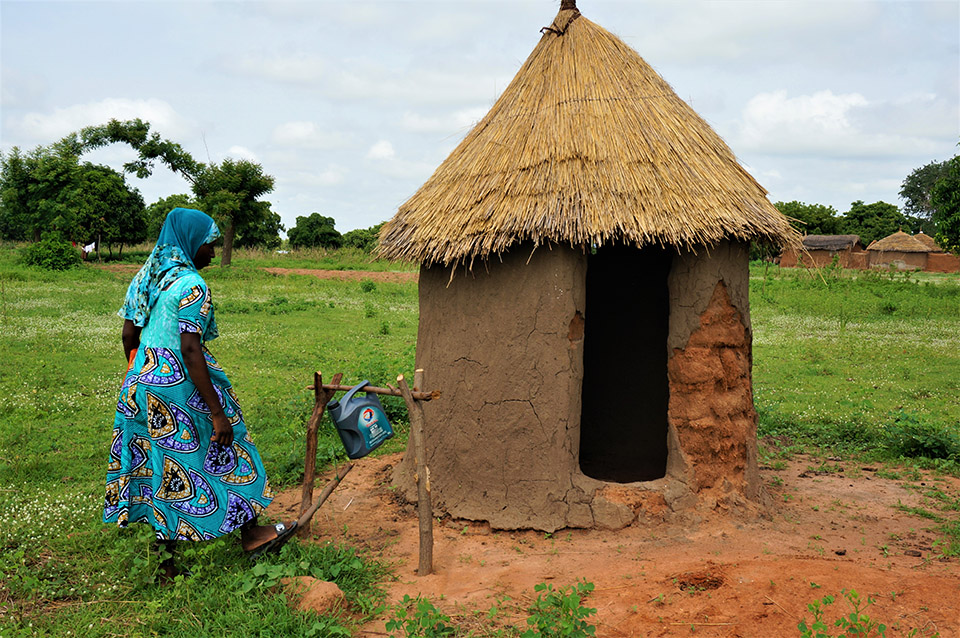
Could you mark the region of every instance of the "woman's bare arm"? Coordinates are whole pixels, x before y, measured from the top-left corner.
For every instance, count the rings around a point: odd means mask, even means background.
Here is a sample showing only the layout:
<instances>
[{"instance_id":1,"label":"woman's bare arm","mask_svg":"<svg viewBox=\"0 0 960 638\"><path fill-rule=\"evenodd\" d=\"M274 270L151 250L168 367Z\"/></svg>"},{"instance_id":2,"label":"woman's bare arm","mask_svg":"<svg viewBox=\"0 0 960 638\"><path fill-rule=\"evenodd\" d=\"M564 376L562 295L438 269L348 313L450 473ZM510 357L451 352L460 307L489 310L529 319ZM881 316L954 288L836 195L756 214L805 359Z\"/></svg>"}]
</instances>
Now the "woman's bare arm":
<instances>
[{"instance_id":1,"label":"woman's bare arm","mask_svg":"<svg viewBox=\"0 0 960 638\"><path fill-rule=\"evenodd\" d=\"M121 337L126 360L129 361L132 353L138 349L140 344L140 336L142 331L142 327L136 326L130 319L125 319L122 329Z\"/></svg>"},{"instance_id":2,"label":"woman's bare arm","mask_svg":"<svg viewBox=\"0 0 960 638\"><path fill-rule=\"evenodd\" d=\"M199 333L181 333L181 350L185 366L190 377L202 397L211 411L214 431L210 441L216 441L222 445L229 447L233 441L233 432L232 427L224 412L212 383L203 353L203 346Z\"/></svg>"}]
</instances>

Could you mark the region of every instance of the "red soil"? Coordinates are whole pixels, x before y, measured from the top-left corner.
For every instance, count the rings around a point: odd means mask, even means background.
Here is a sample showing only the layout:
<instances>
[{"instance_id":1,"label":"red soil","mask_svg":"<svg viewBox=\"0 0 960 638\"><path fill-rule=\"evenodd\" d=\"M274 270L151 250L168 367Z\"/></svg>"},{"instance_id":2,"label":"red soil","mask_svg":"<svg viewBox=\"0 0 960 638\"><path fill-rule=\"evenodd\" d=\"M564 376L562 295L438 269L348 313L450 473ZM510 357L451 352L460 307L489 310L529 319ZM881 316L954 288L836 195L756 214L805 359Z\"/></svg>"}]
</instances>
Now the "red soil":
<instances>
[{"instance_id":1,"label":"red soil","mask_svg":"<svg viewBox=\"0 0 960 638\"><path fill-rule=\"evenodd\" d=\"M398 580L385 584L391 605L407 594L425 596L458 623L475 628L492 623L471 611L487 612L505 594L514 601L499 608L513 610L508 622L522 626L537 583L546 582L557 588L585 579L597 587L584 602L598 611L591 619L599 637L640 636L799 636L796 626L801 618L812 619L806 604L826 595L852 589L876 599L866 614L892 627L887 636L907 635L911 628L920 628L922 636L960 637L960 578L956 559L942 559L936 551L932 521L895 509L898 504L921 505L920 489L937 488L954 496L960 492L960 479L927 477L910 481L879 478L875 470L852 463L828 463L836 470L828 473L810 469L821 463L798 456L779 471L761 467L761 477L770 497L769 519L744 520L711 512L692 516L685 523L633 526L619 531L561 530L550 536L534 531L510 532L491 530L483 524L443 519L434 526L434 575L417 577L418 527L415 506L397 502L390 487L390 469L400 460L398 455L360 460L314 518L313 528L319 542L334 541L363 547L392 566ZM270 508L276 518L299 509L298 489L283 493ZM386 635L382 618L363 627L363 635ZM850 609L839 601L827 609L829 622Z\"/></svg>"}]
</instances>

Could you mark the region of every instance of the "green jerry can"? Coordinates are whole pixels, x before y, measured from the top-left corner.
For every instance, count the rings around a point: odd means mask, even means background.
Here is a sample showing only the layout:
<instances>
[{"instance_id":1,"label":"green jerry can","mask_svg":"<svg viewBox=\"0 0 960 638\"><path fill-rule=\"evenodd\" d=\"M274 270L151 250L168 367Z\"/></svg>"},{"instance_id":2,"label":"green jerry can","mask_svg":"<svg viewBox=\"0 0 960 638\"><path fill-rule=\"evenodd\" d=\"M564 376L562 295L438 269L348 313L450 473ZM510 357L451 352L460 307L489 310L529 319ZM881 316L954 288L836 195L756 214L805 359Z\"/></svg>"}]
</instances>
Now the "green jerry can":
<instances>
[{"instance_id":1,"label":"green jerry can","mask_svg":"<svg viewBox=\"0 0 960 638\"><path fill-rule=\"evenodd\" d=\"M369 383L368 379L351 388L339 401L330 402L327 407L349 458L356 459L365 456L378 447L385 441L393 436L393 430L388 421L377 395L373 393L366 393L364 397L355 397L356 393Z\"/></svg>"}]
</instances>

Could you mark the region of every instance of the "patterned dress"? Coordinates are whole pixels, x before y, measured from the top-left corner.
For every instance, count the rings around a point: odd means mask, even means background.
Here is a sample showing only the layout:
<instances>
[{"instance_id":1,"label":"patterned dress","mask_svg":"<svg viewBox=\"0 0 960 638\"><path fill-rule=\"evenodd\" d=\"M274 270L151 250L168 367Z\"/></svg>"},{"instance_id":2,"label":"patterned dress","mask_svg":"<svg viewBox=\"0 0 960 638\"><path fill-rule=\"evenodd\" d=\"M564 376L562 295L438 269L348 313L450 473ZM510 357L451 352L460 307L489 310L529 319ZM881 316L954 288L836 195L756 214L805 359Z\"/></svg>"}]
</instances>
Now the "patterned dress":
<instances>
[{"instance_id":1,"label":"patterned dress","mask_svg":"<svg viewBox=\"0 0 960 638\"><path fill-rule=\"evenodd\" d=\"M179 276L159 297L140 336L140 346L122 385L117 406L107 474L104 520L124 527L130 522L150 522L158 538L176 540L208 540L230 532L257 516L274 498L259 453L248 435L238 400L223 370L204 345L203 352L214 388L233 428L234 442L229 448L209 440L213 431L210 410L187 373L180 348L180 333L199 333L204 342L217 337L210 292L202 277L195 271Z\"/></svg>"}]
</instances>

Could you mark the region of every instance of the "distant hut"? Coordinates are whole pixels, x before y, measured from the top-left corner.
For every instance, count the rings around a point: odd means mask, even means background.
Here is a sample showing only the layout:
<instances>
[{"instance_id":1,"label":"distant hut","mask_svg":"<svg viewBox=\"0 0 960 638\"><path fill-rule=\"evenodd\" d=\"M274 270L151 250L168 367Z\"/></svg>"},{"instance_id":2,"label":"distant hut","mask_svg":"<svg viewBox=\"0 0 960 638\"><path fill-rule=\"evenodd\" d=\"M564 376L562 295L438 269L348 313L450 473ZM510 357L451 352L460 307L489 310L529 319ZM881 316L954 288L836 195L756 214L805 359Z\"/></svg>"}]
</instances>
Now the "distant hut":
<instances>
[{"instance_id":1,"label":"distant hut","mask_svg":"<svg viewBox=\"0 0 960 638\"><path fill-rule=\"evenodd\" d=\"M802 247L798 250L793 247L787 247L781 256L780 265L784 267L793 267L802 265L820 267L831 265L836 257L840 266L844 268L866 268L866 256L865 249L858 235L805 235L802 239Z\"/></svg>"},{"instance_id":2,"label":"distant hut","mask_svg":"<svg viewBox=\"0 0 960 638\"><path fill-rule=\"evenodd\" d=\"M928 256L931 250L927 243L899 230L893 234L871 243L866 250L870 253L869 264L871 268L895 268L899 270L924 270L927 266Z\"/></svg>"},{"instance_id":3,"label":"distant hut","mask_svg":"<svg viewBox=\"0 0 960 638\"><path fill-rule=\"evenodd\" d=\"M938 245L934 238L933 238L922 231L913 236L913 238L918 241L929 249L929 253L944 253L943 249Z\"/></svg>"},{"instance_id":4,"label":"distant hut","mask_svg":"<svg viewBox=\"0 0 960 638\"><path fill-rule=\"evenodd\" d=\"M441 399L425 405L427 462L435 506L456 518L486 521L496 528L622 527L636 520L650 521L693 508L743 506L761 497L756 454L756 423L751 384L751 329L748 301L748 253L751 240L779 245L800 239L721 139L634 50L578 12L574 3L565 0L558 15L494 106L380 232L380 249L383 256L420 262L420 318L416 362L425 372L427 386L444 391ZM414 500L410 448L394 477L403 492Z\"/></svg>"}]
</instances>

